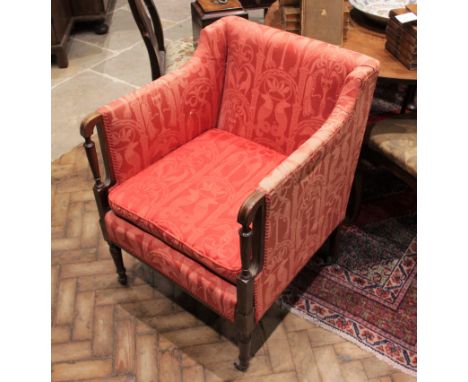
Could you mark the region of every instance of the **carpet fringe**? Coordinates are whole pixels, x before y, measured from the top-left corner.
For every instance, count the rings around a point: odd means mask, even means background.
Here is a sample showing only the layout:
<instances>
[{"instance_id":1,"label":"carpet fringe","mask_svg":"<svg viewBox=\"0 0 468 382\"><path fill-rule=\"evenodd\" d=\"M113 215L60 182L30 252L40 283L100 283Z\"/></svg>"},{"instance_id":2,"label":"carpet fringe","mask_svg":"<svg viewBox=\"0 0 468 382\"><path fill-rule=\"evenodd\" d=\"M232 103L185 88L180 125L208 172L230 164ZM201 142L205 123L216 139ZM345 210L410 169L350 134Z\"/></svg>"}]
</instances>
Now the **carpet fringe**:
<instances>
[{"instance_id":1,"label":"carpet fringe","mask_svg":"<svg viewBox=\"0 0 468 382\"><path fill-rule=\"evenodd\" d=\"M318 319L307 314L296 308L292 307L284 302L280 300L279 305L285 308L297 315L309 321L310 321L324 329L334 333L353 343L362 349L372 354L382 361L395 368L409 375L413 376L417 376L416 372L401 365L387 357L383 356L383 355L364 344L352 336L337 329Z\"/></svg>"}]
</instances>

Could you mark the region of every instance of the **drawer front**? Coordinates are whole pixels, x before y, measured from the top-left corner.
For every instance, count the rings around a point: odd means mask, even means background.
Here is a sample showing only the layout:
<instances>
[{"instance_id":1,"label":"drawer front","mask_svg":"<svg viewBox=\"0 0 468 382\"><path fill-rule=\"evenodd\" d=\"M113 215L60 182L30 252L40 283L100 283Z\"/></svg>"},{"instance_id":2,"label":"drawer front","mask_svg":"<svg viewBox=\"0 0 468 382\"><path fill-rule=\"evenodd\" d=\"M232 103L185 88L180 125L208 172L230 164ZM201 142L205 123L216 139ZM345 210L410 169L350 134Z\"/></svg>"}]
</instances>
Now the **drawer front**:
<instances>
[{"instance_id":1,"label":"drawer front","mask_svg":"<svg viewBox=\"0 0 468 382\"><path fill-rule=\"evenodd\" d=\"M72 8L73 16L84 16L97 15L101 15L105 12L106 8L105 6L108 2L108 0L104 1L105 0L71 0L71 4Z\"/></svg>"},{"instance_id":2,"label":"drawer front","mask_svg":"<svg viewBox=\"0 0 468 382\"><path fill-rule=\"evenodd\" d=\"M241 3L244 8L262 8L260 7L266 8L270 6L276 0L240 0Z\"/></svg>"}]
</instances>

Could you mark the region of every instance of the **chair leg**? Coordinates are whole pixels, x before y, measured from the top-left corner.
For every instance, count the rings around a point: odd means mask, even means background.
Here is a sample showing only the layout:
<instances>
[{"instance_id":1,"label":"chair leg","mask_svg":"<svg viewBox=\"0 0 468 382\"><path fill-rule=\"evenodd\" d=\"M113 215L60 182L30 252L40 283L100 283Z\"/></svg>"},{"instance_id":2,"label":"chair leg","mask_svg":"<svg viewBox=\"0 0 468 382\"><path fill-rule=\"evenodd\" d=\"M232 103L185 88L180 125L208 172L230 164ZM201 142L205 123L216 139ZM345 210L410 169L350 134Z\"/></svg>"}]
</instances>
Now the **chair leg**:
<instances>
[{"instance_id":1,"label":"chair leg","mask_svg":"<svg viewBox=\"0 0 468 382\"><path fill-rule=\"evenodd\" d=\"M359 164L356 170L355 177L353 183L349 202L347 210L347 217L350 222L354 222L357 218L359 214L362 200L363 182L363 170Z\"/></svg>"},{"instance_id":2,"label":"chair leg","mask_svg":"<svg viewBox=\"0 0 468 382\"><path fill-rule=\"evenodd\" d=\"M338 228L336 228L330 235L328 239L328 246L327 253L325 259L326 264L328 265L335 264L337 261L338 256L337 247L337 234Z\"/></svg>"},{"instance_id":3,"label":"chair leg","mask_svg":"<svg viewBox=\"0 0 468 382\"><path fill-rule=\"evenodd\" d=\"M237 296L238 296L235 321L238 334L239 359L234 364L237 369L244 372L248 369L250 359L252 354L251 349L252 339L252 335L256 327L255 318L255 313L253 303L254 298L253 287L253 280L249 271L248 274L241 273L237 280Z\"/></svg>"},{"instance_id":4,"label":"chair leg","mask_svg":"<svg viewBox=\"0 0 468 382\"><path fill-rule=\"evenodd\" d=\"M122 253L121 248L114 244L113 243L109 243L110 252L114 261L116 267L116 271L118 275L118 280L121 285L127 285L127 279L126 270L123 263Z\"/></svg>"},{"instance_id":5,"label":"chair leg","mask_svg":"<svg viewBox=\"0 0 468 382\"><path fill-rule=\"evenodd\" d=\"M240 334L238 343L239 353L239 359L234 364L237 369L243 372L247 371L250 362L251 354L252 333L245 336L241 335Z\"/></svg>"}]
</instances>

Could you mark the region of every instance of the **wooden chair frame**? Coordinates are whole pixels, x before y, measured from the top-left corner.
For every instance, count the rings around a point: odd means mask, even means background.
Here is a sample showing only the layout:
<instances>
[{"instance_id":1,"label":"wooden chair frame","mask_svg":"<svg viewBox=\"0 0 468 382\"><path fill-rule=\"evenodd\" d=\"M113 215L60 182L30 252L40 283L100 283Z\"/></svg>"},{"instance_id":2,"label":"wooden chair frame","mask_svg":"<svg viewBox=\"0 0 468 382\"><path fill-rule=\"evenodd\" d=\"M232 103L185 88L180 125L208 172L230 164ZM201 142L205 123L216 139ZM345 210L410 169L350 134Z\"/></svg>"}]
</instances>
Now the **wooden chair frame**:
<instances>
[{"instance_id":1,"label":"wooden chair frame","mask_svg":"<svg viewBox=\"0 0 468 382\"><path fill-rule=\"evenodd\" d=\"M156 8L152 0L128 0L133 16L142 36L144 42L147 49L150 61L152 77L153 81L162 76L165 72L165 64L166 55L163 30L160 18ZM150 19L146 12L145 6L150 16Z\"/></svg>"}]
</instances>

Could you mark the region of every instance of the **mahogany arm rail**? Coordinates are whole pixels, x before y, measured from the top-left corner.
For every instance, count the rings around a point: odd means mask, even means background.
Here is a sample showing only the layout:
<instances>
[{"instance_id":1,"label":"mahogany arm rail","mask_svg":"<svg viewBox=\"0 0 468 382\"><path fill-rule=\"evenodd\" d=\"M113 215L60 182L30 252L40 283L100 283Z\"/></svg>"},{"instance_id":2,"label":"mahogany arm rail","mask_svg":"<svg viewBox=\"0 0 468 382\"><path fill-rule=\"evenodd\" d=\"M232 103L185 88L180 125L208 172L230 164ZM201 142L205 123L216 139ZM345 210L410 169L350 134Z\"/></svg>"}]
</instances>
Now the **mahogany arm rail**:
<instances>
[{"instance_id":1,"label":"mahogany arm rail","mask_svg":"<svg viewBox=\"0 0 468 382\"><path fill-rule=\"evenodd\" d=\"M263 240L265 220L265 195L263 192L256 190L249 195L245 200L239 210L237 220L242 226L239 230L242 268L240 276L246 278L252 278L260 271L263 265Z\"/></svg>"},{"instance_id":2,"label":"mahogany arm rail","mask_svg":"<svg viewBox=\"0 0 468 382\"><path fill-rule=\"evenodd\" d=\"M239 346L243 355L250 353L249 338L255 327L254 292L254 278L262 268L263 262L263 240L265 221L265 195L263 192L256 190L249 195L245 200L239 210L237 220L242 226L239 230L240 242L241 265L241 270L236 279L237 299L236 313L235 320L240 333ZM244 370L246 360L240 355L240 363L235 366L240 370Z\"/></svg>"},{"instance_id":3,"label":"mahogany arm rail","mask_svg":"<svg viewBox=\"0 0 468 382\"><path fill-rule=\"evenodd\" d=\"M103 131L103 118L101 114L97 112L94 112L85 117L81 123L80 128L80 133L85 141L83 145L85 149L87 157L93 176L95 182L93 187L93 191L96 201L100 219L99 220L105 241L108 241L108 236L105 228L104 219L105 214L110 210L108 199L108 190L115 182L110 166L107 151L107 147ZM91 138L94 132L96 126L97 130L104 162L105 172L105 180L102 179L99 164L96 147L94 142Z\"/></svg>"}]
</instances>

